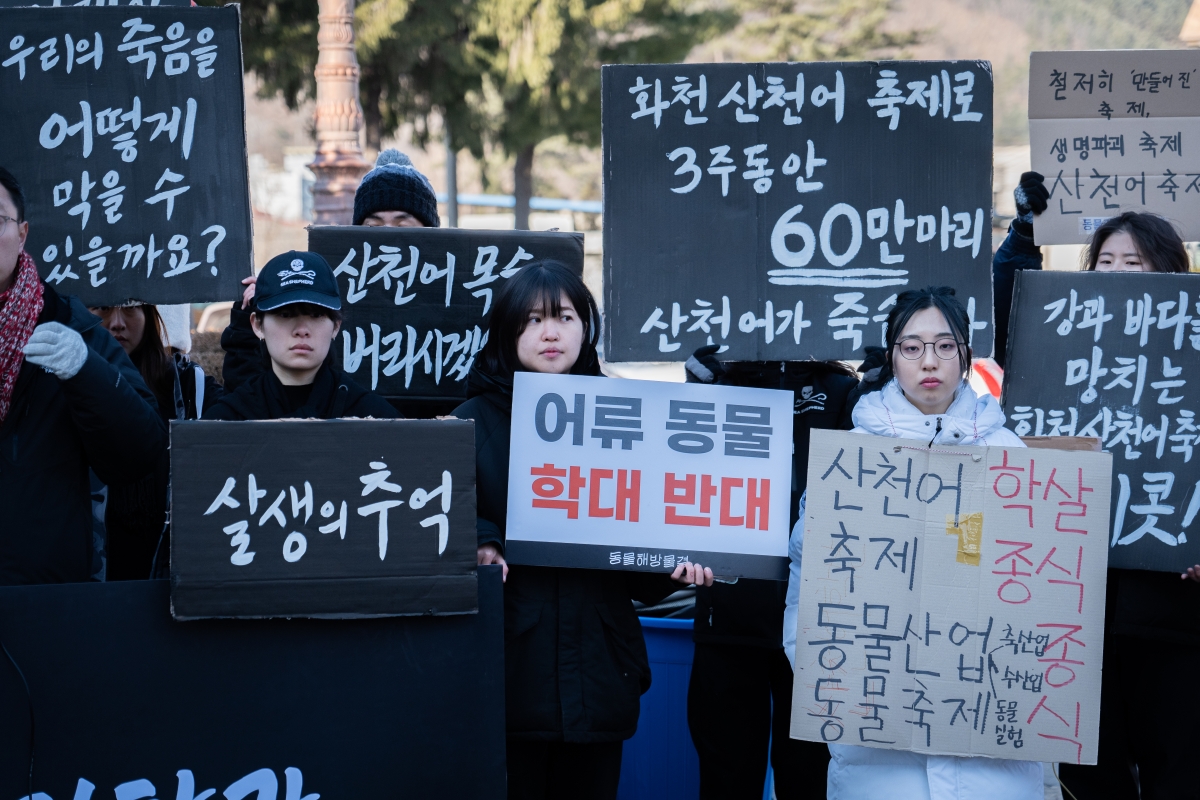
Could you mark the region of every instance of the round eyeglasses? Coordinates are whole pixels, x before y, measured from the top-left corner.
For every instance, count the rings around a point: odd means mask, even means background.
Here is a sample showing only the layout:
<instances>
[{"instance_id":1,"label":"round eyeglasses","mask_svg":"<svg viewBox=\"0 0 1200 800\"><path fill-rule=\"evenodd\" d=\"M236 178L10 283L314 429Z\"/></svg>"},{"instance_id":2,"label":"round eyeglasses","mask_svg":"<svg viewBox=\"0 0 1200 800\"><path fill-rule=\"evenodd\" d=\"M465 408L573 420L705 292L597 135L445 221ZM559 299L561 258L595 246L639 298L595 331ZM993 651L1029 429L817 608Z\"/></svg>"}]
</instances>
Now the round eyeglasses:
<instances>
[{"instance_id":1,"label":"round eyeglasses","mask_svg":"<svg viewBox=\"0 0 1200 800\"><path fill-rule=\"evenodd\" d=\"M918 360L923 358L927 347L932 345L936 356L942 360L952 360L958 357L960 344L953 338L942 338L932 342L927 342L917 339L906 339L896 344L901 356L908 360Z\"/></svg>"}]
</instances>

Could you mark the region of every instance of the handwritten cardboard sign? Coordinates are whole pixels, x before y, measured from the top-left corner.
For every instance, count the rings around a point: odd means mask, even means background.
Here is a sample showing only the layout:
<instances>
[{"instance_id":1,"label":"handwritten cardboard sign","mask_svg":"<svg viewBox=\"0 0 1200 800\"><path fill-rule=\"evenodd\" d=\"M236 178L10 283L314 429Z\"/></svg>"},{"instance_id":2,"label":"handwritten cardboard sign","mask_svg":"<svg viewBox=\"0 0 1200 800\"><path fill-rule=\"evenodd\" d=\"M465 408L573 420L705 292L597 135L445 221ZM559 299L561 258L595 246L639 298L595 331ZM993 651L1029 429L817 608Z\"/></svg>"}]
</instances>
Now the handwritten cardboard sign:
<instances>
[{"instance_id":1,"label":"handwritten cardboard sign","mask_svg":"<svg viewBox=\"0 0 1200 800\"><path fill-rule=\"evenodd\" d=\"M1114 459L1109 564L1114 567L1180 572L1200 560L1200 429L1197 425L1195 387L1200 378L1200 275L1021 271L1017 276L1011 325L1009 368L1005 372L1004 405L1010 426L1018 435L1096 437Z\"/></svg>"},{"instance_id":2,"label":"handwritten cardboard sign","mask_svg":"<svg viewBox=\"0 0 1200 800\"><path fill-rule=\"evenodd\" d=\"M801 739L930 753L1087 764L1096 763L1106 572L1110 455L1012 447L928 449L915 441L814 430L807 493L791 736Z\"/></svg>"},{"instance_id":3,"label":"handwritten cardboard sign","mask_svg":"<svg viewBox=\"0 0 1200 800\"><path fill-rule=\"evenodd\" d=\"M1194 50L1038 51L1030 55L1029 113L1032 168L1044 175L1051 193L1049 209L1034 220L1035 241L1039 244L1083 243L1107 219L1127 211L1146 211L1162 215L1181 228L1185 240L1200 239L1200 104L1200 53Z\"/></svg>"},{"instance_id":4,"label":"handwritten cardboard sign","mask_svg":"<svg viewBox=\"0 0 1200 800\"><path fill-rule=\"evenodd\" d=\"M671 572L680 562L699 562L719 575L780 580L786 576L792 441L792 393L785 391L518 372L514 381L506 553L512 563L586 568Z\"/></svg>"},{"instance_id":5,"label":"handwritten cardboard sign","mask_svg":"<svg viewBox=\"0 0 1200 800\"><path fill-rule=\"evenodd\" d=\"M341 368L361 384L390 398L466 398L466 380L475 356L487 341L491 306L496 292L523 267L538 260L555 260L583 274L583 235L577 233L343 226L317 226L309 230L309 249L324 256L333 268L342 295L344 316L340 345L332 348Z\"/></svg>"},{"instance_id":6,"label":"handwritten cardboard sign","mask_svg":"<svg viewBox=\"0 0 1200 800\"><path fill-rule=\"evenodd\" d=\"M716 343L728 347L723 357L731 360L862 359L864 346L882 344L882 324L899 291L927 285L953 284L972 318L972 345L980 355L992 351L990 231L993 82L990 63L977 61L625 65L603 66L605 347L609 361L684 360L699 346Z\"/></svg>"},{"instance_id":7,"label":"handwritten cardboard sign","mask_svg":"<svg viewBox=\"0 0 1200 800\"><path fill-rule=\"evenodd\" d=\"M252 273L251 218L247 176L239 12L237 8L123 7L0 9L0 96L6 119L0 130L0 151L25 190L30 231L26 249L37 261L42 277L60 292L79 296L87 305L112 305L133 299L156 304L224 300L236 295L242 279Z\"/></svg>"},{"instance_id":8,"label":"handwritten cardboard sign","mask_svg":"<svg viewBox=\"0 0 1200 800\"><path fill-rule=\"evenodd\" d=\"M305 420L241 422L199 421L172 423L172 608L175 618L304 616L345 617L462 613L476 611L475 457L473 424L457 420Z\"/></svg>"}]
</instances>

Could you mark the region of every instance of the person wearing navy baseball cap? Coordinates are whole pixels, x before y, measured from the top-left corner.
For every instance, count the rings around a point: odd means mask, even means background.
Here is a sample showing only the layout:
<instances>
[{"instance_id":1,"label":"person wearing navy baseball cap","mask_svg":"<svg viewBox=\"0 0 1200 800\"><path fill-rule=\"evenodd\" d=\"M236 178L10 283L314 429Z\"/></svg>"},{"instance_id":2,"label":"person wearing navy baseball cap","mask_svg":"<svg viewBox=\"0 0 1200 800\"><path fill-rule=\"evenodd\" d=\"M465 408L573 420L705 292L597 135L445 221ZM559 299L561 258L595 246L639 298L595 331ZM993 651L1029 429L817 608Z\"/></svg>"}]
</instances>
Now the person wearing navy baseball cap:
<instances>
[{"instance_id":1,"label":"person wearing navy baseball cap","mask_svg":"<svg viewBox=\"0 0 1200 800\"><path fill-rule=\"evenodd\" d=\"M358 385L333 364L331 349L341 326L341 299L332 269L321 255L304 251L290 251L270 259L259 274L250 324L270 367L238 387L205 413L205 419L228 420L253 420L291 418L311 418L328 419L348 417L396 418L398 412L382 397Z\"/></svg>"}]
</instances>

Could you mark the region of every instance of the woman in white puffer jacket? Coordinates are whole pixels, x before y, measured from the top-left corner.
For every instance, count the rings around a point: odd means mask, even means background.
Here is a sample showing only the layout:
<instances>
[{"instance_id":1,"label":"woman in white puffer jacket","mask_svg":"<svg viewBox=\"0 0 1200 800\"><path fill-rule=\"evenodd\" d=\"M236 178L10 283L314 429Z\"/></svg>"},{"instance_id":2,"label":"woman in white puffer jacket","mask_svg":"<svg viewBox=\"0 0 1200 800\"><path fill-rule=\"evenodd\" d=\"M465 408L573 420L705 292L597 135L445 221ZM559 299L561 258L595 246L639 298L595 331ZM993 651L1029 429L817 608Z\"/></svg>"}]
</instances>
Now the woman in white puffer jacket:
<instances>
[{"instance_id":1,"label":"woman in white puffer jacket","mask_svg":"<svg viewBox=\"0 0 1200 800\"><path fill-rule=\"evenodd\" d=\"M887 320L887 343L892 378L882 390L864 395L853 409L854 432L917 440L930 445L1025 446L1015 434L1004 428L1005 416L991 395L977 396L966 379L970 364L968 314L948 286L901 293ZM927 755L908 751L830 744L831 759L828 770L827 800L1040 800L1044 797L1042 763L988 758ZM799 520L792 533L789 549L791 563L784 626L784 647L790 662L795 663L797 616L800 590L802 543L805 517L802 497Z\"/></svg>"}]
</instances>

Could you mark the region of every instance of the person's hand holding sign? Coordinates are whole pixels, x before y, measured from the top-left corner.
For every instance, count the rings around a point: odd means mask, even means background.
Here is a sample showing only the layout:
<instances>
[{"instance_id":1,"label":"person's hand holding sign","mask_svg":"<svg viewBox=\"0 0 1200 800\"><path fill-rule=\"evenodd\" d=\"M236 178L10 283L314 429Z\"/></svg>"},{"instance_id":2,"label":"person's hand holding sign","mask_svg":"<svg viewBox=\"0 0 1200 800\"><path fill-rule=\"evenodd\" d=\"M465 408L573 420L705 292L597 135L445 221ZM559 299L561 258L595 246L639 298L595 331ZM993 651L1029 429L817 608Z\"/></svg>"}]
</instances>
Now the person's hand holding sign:
<instances>
[{"instance_id":1,"label":"person's hand holding sign","mask_svg":"<svg viewBox=\"0 0 1200 800\"><path fill-rule=\"evenodd\" d=\"M1191 567L1188 567L1184 573L1180 576L1182 580L1187 580L1189 579L1195 582L1200 582L1200 563Z\"/></svg>"},{"instance_id":2,"label":"person's hand holding sign","mask_svg":"<svg viewBox=\"0 0 1200 800\"><path fill-rule=\"evenodd\" d=\"M505 560L494 545L485 545L477 548L477 566L496 564L502 566L502 581L506 581L507 576L509 569Z\"/></svg>"},{"instance_id":3,"label":"person's hand holding sign","mask_svg":"<svg viewBox=\"0 0 1200 800\"><path fill-rule=\"evenodd\" d=\"M712 586L714 581L712 569L688 562L681 562L671 574L671 579L684 585Z\"/></svg>"}]
</instances>

